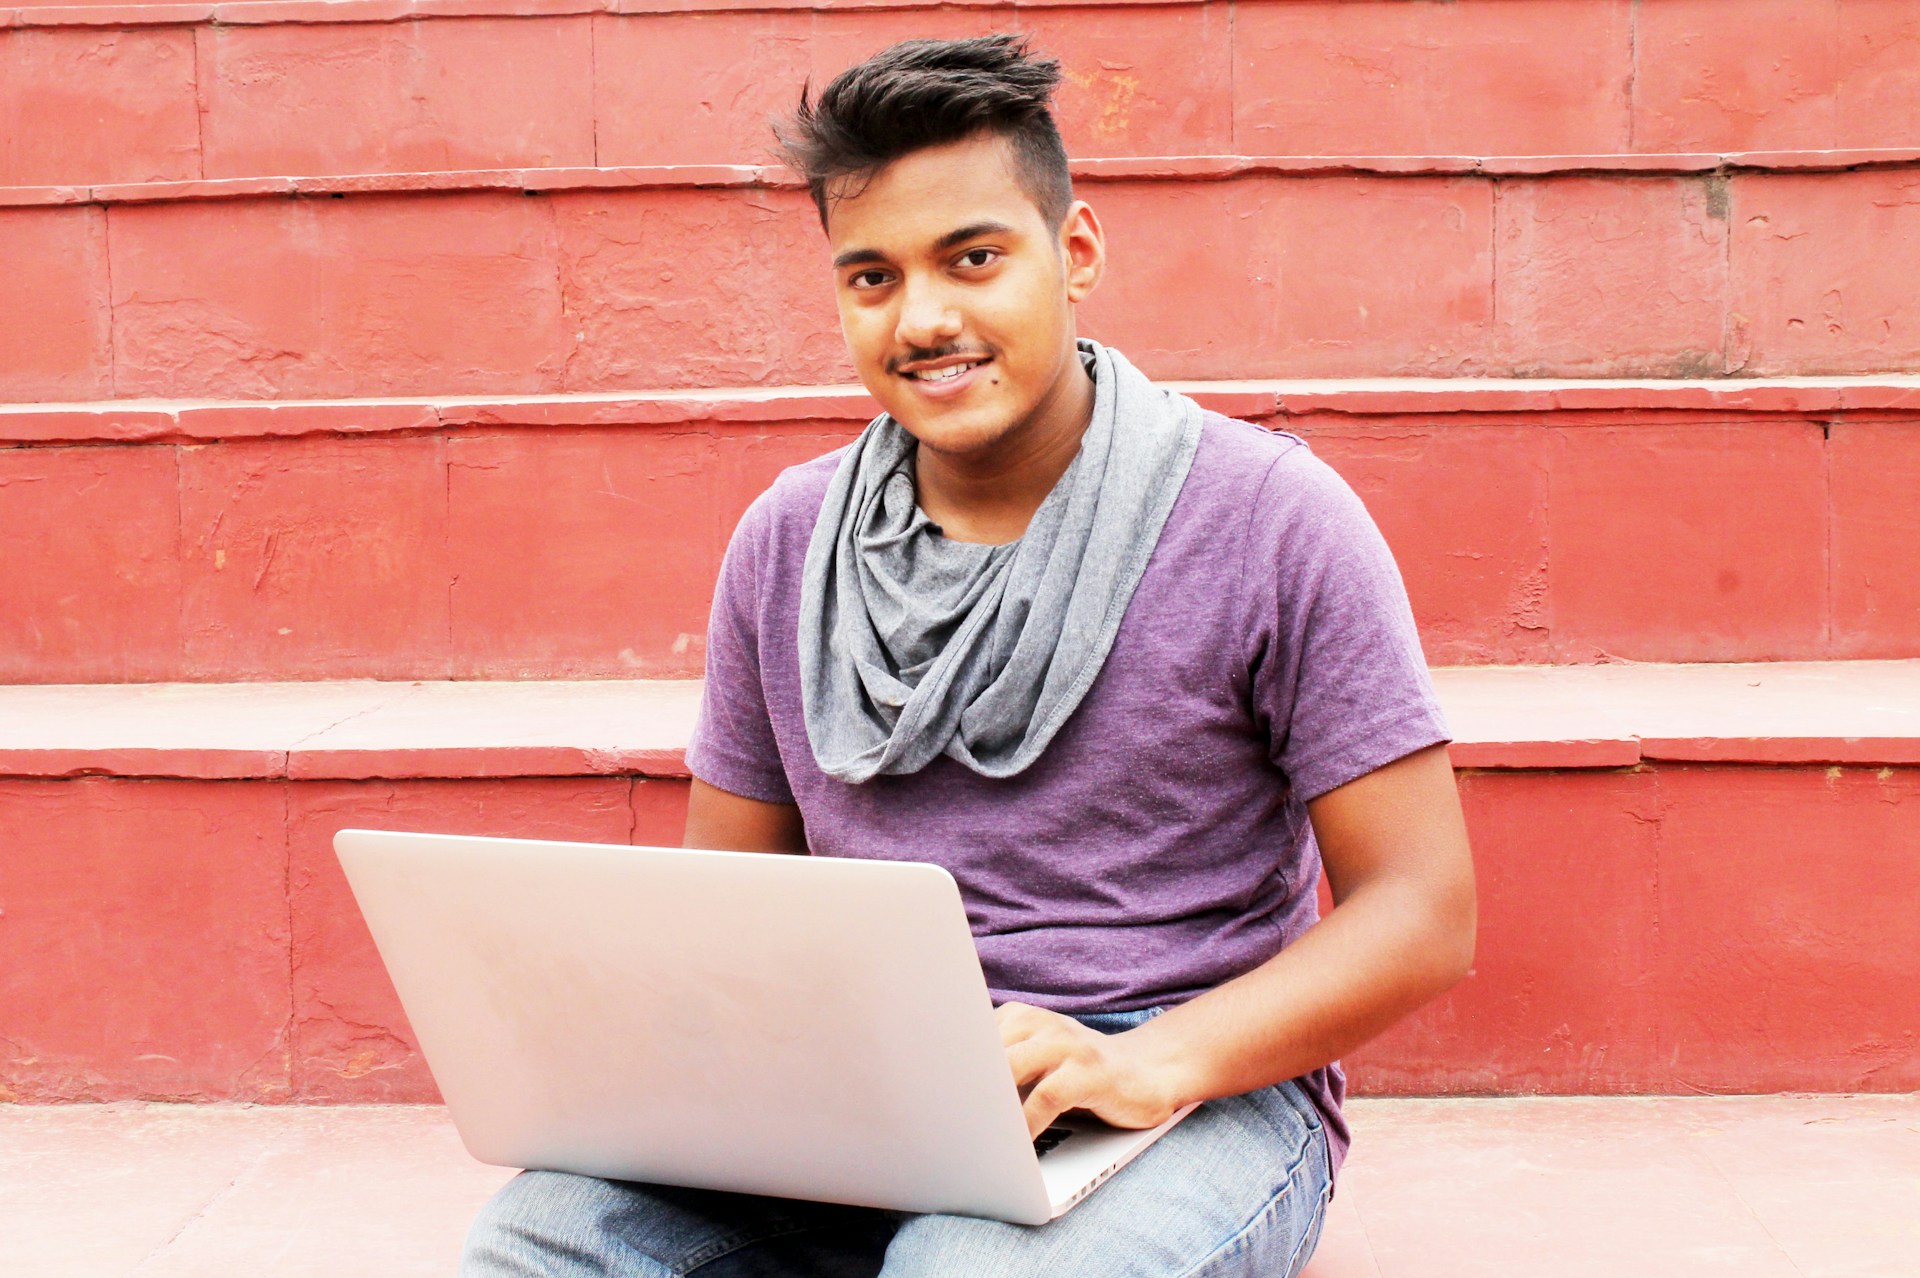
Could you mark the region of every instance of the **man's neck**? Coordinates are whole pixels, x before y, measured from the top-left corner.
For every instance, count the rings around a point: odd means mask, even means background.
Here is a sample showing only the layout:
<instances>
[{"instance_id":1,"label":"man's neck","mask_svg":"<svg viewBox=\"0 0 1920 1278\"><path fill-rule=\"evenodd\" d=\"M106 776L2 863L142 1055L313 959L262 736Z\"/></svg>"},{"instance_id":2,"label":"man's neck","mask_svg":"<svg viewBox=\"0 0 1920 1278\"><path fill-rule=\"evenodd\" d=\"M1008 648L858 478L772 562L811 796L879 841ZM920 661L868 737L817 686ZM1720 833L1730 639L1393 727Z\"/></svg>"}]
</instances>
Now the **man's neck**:
<instances>
[{"instance_id":1,"label":"man's neck","mask_svg":"<svg viewBox=\"0 0 1920 1278\"><path fill-rule=\"evenodd\" d=\"M1032 517L1072 463L1091 418L1095 395L1093 381L1084 374L1076 353L1071 376L1063 380L1059 400L1044 405L1022 429L1012 433L986 457L956 457L918 448L916 460L916 496L921 509L951 541L1001 545L1022 537Z\"/></svg>"}]
</instances>

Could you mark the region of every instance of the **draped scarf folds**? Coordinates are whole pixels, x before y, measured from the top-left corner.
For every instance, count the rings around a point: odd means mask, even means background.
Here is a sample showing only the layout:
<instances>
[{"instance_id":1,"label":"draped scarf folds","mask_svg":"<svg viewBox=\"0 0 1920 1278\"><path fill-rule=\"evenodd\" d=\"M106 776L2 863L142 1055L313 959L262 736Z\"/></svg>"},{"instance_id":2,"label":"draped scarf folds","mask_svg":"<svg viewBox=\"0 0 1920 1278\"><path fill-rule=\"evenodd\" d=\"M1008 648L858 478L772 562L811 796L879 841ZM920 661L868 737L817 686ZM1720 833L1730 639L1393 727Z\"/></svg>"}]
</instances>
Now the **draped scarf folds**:
<instances>
[{"instance_id":1,"label":"draped scarf folds","mask_svg":"<svg viewBox=\"0 0 1920 1278\"><path fill-rule=\"evenodd\" d=\"M1079 352L1095 381L1095 404L1078 452L1017 541L996 547L950 541L918 510L914 481L915 439L887 414L875 419L848 450L834 475L812 534L803 570L799 641L804 718L814 757L823 771L847 783L918 771L943 753L985 777L1015 776L1034 762L1080 703L1098 675L1190 467L1200 436L1200 409L1187 397L1154 386L1117 352L1083 339Z\"/></svg>"}]
</instances>

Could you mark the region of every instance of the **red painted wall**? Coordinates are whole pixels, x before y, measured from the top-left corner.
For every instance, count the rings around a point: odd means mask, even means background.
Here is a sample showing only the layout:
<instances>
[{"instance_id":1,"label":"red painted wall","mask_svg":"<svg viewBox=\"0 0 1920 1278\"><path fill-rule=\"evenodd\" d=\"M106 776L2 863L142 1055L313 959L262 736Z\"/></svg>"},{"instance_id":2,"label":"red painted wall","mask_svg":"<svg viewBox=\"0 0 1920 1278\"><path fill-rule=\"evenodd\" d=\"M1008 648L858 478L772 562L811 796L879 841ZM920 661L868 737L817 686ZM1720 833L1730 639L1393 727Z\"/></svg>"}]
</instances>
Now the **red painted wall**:
<instances>
[{"instance_id":1,"label":"red painted wall","mask_svg":"<svg viewBox=\"0 0 1920 1278\"><path fill-rule=\"evenodd\" d=\"M1460 777L1481 879L1481 935L1473 974L1452 992L1351 1059L1358 1090L1373 1094L1824 1090L1902 1091L1920 1087L1911 994L1919 980L1920 769L1664 766L1623 771L1467 772ZM0 783L0 981L0 1098L36 1101L127 1098L346 1101L432 1100L433 1088L329 848L331 833L347 824L677 844L685 783L614 778L379 782L203 782L94 779Z\"/></svg>"},{"instance_id":2,"label":"red painted wall","mask_svg":"<svg viewBox=\"0 0 1920 1278\"><path fill-rule=\"evenodd\" d=\"M819 83L894 38L1020 30L1065 63L1061 121L1074 155L1591 155L1912 146L1920 132L1920 14L1901 0L1742 0L1739 21L1727 21L1725 0L1463 0L1447 5L1329 0L1115 6L811 7L704 12L513 15L514 5L471 3L469 16L387 21L391 7L281 0L207 19L209 6L179 6L181 26L56 26L83 18L86 5L30 7L11 27L0 13L0 117L20 120L17 135L0 148L0 185L72 184L243 176L600 165L763 162L767 117L788 109L803 79Z\"/></svg>"},{"instance_id":3,"label":"red painted wall","mask_svg":"<svg viewBox=\"0 0 1920 1278\"><path fill-rule=\"evenodd\" d=\"M541 393L851 381L828 288L823 239L802 191L753 185L737 173L617 174L613 190L379 192L296 199L281 195L44 206L0 204L0 343L20 353L0 367L0 396L19 401L141 397L308 398ZM1109 229L1111 270L1082 313L1087 333L1120 346L1150 375L1171 379L1433 375L1682 376L1898 372L1920 363L1920 300L1901 284L1920 269L1920 171L1568 176L1278 172L1226 177L1175 165L1153 174L1089 174L1081 187ZM710 190L660 183L727 182Z\"/></svg>"},{"instance_id":4,"label":"red painted wall","mask_svg":"<svg viewBox=\"0 0 1920 1278\"><path fill-rule=\"evenodd\" d=\"M584 428L549 426L0 449L0 536L18 552L0 560L0 680L41 683L184 679L649 677L699 674L712 581L735 520L783 467L838 447L860 422L805 421ZM1898 415L1545 411L1497 415L1411 412L1376 416L1313 412L1267 421L1302 433L1366 500L1401 565L1430 659L1439 664L1810 659L1920 656L1920 420Z\"/></svg>"}]
</instances>

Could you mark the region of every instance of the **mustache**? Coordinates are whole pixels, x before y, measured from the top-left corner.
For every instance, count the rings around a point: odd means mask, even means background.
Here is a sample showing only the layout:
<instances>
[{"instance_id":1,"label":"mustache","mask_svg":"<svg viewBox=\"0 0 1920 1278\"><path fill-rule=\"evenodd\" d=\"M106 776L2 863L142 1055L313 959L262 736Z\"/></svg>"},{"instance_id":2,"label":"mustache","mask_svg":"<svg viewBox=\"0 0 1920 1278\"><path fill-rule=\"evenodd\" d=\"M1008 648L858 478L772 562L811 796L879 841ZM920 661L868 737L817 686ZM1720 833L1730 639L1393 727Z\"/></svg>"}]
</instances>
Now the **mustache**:
<instances>
[{"instance_id":1,"label":"mustache","mask_svg":"<svg viewBox=\"0 0 1920 1278\"><path fill-rule=\"evenodd\" d=\"M985 359L990 357L987 352L967 349L956 343L934 348L910 347L905 353L888 360L888 372L897 374L905 364L959 357L964 357Z\"/></svg>"}]
</instances>

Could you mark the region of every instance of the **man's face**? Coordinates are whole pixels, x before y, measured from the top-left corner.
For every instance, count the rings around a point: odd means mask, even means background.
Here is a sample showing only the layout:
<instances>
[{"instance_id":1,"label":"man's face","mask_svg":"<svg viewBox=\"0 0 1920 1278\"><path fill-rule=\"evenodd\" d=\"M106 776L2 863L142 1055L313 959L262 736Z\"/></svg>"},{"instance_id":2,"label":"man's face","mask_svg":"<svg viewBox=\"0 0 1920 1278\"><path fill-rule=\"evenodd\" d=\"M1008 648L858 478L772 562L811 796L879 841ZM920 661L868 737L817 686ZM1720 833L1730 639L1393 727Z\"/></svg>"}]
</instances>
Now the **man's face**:
<instances>
[{"instance_id":1,"label":"man's face","mask_svg":"<svg viewBox=\"0 0 1920 1278\"><path fill-rule=\"evenodd\" d=\"M828 233L842 330L862 382L883 407L927 448L958 458L983 456L1010 437L1079 403L1072 379L1085 380L1074 351L1074 304L1093 291L1105 256L1099 226L1085 204L1075 204L1062 227L1050 227L1017 178L1011 147L999 137L986 136L911 153L888 165L850 196L829 202Z\"/></svg>"}]
</instances>

